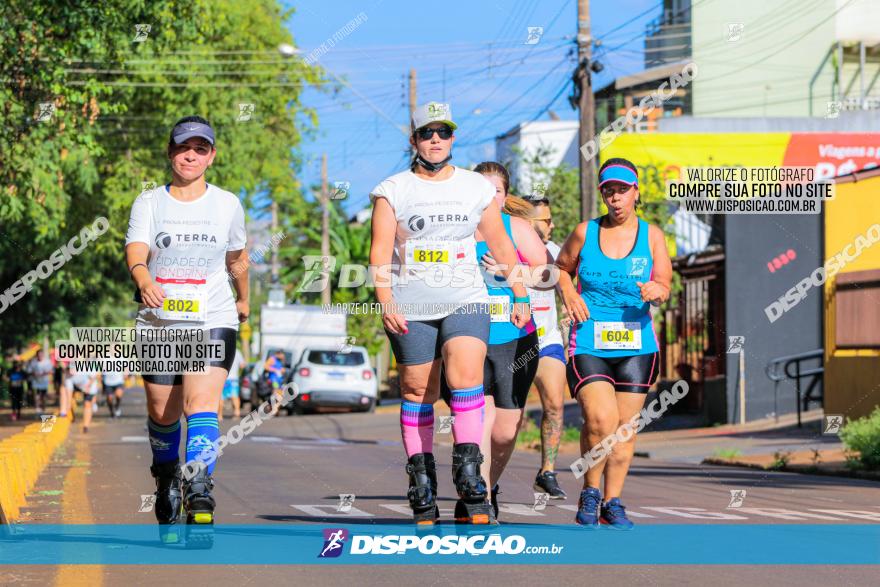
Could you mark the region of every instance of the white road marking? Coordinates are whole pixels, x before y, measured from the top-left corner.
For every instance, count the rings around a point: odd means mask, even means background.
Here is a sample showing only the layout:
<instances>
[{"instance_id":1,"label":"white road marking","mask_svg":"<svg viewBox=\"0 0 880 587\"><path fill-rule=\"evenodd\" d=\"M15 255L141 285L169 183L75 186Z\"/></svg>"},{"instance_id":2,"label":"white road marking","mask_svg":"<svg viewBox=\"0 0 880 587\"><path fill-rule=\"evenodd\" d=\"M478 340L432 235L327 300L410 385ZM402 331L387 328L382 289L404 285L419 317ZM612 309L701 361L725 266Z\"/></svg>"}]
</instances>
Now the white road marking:
<instances>
[{"instance_id":1,"label":"white road marking","mask_svg":"<svg viewBox=\"0 0 880 587\"><path fill-rule=\"evenodd\" d=\"M378 504L382 507L405 516L410 517L412 516L412 510L409 505L401 504ZM452 518L454 515L454 509L450 508L440 508L440 518Z\"/></svg>"},{"instance_id":2,"label":"white road marking","mask_svg":"<svg viewBox=\"0 0 880 587\"><path fill-rule=\"evenodd\" d=\"M742 513L749 513L757 515L786 520L794 520L815 519L832 520L839 521L842 519L838 518L805 512L799 512L792 510L781 508L756 508L742 507L737 510Z\"/></svg>"},{"instance_id":3,"label":"white road marking","mask_svg":"<svg viewBox=\"0 0 880 587\"><path fill-rule=\"evenodd\" d=\"M853 518L874 522L880 522L880 512L860 510L810 509L810 511L800 511L783 508L750 508L744 507L737 509L738 513L749 514L753 516L764 517L795 521L824 520L846 523L846 518ZM651 510L663 515L658 516L630 510L626 513L633 518L653 519L673 517L708 520L747 520L755 518L727 513L709 511L701 508L685 507L674 507L642 506L641 509ZM354 507L348 512L336 511L337 504L291 504L292 507L311 517L333 517L342 516L370 518L376 515ZM548 504L544 512L535 512L529 504L508 503L499 505L502 519L506 516L542 517L553 508L575 513L578 506L565 504ZM384 503L377 506L405 517L411 517L412 511L407 503ZM441 518L448 519L454 516L454 508L440 508Z\"/></svg>"},{"instance_id":4,"label":"white road marking","mask_svg":"<svg viewBox=\"0 0 880 587\"><path fill-rule=\"evenodd\" d=\"M657 518L651 515L638 512L627 509L627 515L634 518ZM561 509L573 512L577 512L579 507L572 505L559 505L553 504L553 507L557 507Z\"/></svg>"},{"instance_id":5,"label":"white road marking","mask_svg":"<svg viewBox=\"0 0 880 587\"><path fill-rule=\"evenodd\" d=\"M149 436L121 436L121 442L149 442Z\"/></svg>"},{"instance_id":6,"label":"white road marking","mask_svg":"<svg viewBox=\"0 0 880 587\"><path fill-rule=\"evenodd\" d=\"M874 512L862 510L842 510L820 509L816 509L810 508L811 511L826 513L841 516L851 517L860 519L880 522L880 512Z\"/></svg>"},{"instance_id":7,"label":"white road marking","mask_svg":"<svg viewBox=\"0 0 880 587\"><path fill-rule=\"evenodd\" d=\"M543 517L545 514L540 511L533 510L533 507L525 504L511 503L499 503L499 514L503 513L506 514L519 515L529 517Z\"/></svg>"},{"instance_id":8,"label":"white road marking","mask_svg":"<svg viewBox=\"0 0 880 587\"><path fill-rule=\"evenodd\" d=\"M284 440L280 437L274 436L252 436L248 438L254 442L272 443L281 442Z\"/></svg>"},{"instance_id":9,"label":"white road marking","mask_svg":"<svg viewBox=\"0 0 880 587\"><path fill-rule=\"evenodd\" d=\"M334 451L341 450L345 447L333 446L321 446L306 444L284 444L283 447L292 449L297 450L309 450Z\"/></svg>"},{"instance_id":10,"label":"white road marking","mask_svg":"<svg viewBox=\"0 0 880 587\"><path fill-rule=\"evenodd\" d=\"M696 519L727 520L747 520L747 517L717 512L710 512L701 508L683 507L642 507L642 508L685 518Z\"/></svg>"},{"instance_id":11,"label":"white road marking","mask_svg":"<svg viewBox=\"0 0 880 587\"><path fill-rule=\"evenodd\" d=\"M310 505L299 505L291 504L291 507L295 508L312 517L335 517L339 516L356 517L375 517L374 515L363 511L353 506L346 512L336 510L337 505L322 504Z\"/></svg>"}]
</instances>

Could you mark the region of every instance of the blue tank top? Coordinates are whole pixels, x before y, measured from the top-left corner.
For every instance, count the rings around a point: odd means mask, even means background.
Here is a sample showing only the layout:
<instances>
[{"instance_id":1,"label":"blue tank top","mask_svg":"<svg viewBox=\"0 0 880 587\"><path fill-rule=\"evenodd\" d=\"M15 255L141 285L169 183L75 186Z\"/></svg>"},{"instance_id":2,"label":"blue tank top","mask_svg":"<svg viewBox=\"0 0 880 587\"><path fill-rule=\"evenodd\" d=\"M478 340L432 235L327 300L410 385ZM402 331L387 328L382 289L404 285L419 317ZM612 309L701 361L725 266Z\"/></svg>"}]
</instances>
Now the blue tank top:
<instances>
[{"instance_id":1,"label":"blue tank top","mask_svg":"<svg viewBox=\"0 0 880 587\"><path fill-rule=\"evenodd\" d=\"M652 278L653 264L649 241L649 224L639 218L636 242L628 255L620 259L609 258L602 252L599 242L601 217L589 221L586 228L585 241L579 256L578 271L578 290L590 313L589 319L571 330L570 354L588 354L603 357L621 357L655 353L658 349L649 303L643 302L637 282L645 283Z\"/></svg>"},{"instance_id":2,"label":"blue tank top","mask_svg":"<svg viewBox=\"0 0 880 587\"><path fill-rule=\"evenodd\" d=\"M490 324L489 344L501 344L521 338L528 335L536 329L532 320L522 329L517 328L510 320L510 311L513 306L514 294L511 288L506 285L506 280L501 276L492 276L480 267L490 298L490 306L494 305L495 310L500 309L498 304L508 304L504 308L507 313L494 319ZM478 263L489 250L485 241L476 241L476 252ZM502 212L502 218L505 230L511 241L515 244L511 228L511 216Z\"/></svg>"}]
</instances>

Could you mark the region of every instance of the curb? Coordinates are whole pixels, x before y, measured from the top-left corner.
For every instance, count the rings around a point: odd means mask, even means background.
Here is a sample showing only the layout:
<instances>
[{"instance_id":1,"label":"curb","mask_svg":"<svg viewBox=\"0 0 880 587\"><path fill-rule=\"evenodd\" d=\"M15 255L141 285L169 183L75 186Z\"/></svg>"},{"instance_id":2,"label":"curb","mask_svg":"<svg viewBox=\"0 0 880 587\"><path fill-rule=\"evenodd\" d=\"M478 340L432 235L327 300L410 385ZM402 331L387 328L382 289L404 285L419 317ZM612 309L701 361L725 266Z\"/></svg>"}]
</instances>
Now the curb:
<instances>
[{"instance_id":1,"label":"curb","mask_svg":"<svg viewBox=\"0 0 880 587\"><path fill-rule=\"evenodd\" d=\"M57 418L50 430L43 432L41 423L36 423L26 426L23 431L0 441L0 525L7 525L17 520L20 516L22 507L27 505L26 496L33 488L43 470L49 462L54 451L67 438L70 427L70 420Z\"/></svg>"},{"instance_id":2,"label":"curb","mask_svg":"<svg viewBox=\"0 0 880 587\"><path fill-rule=\"evenodd\" d=\"M817 475L859 479L873 481L880 481L880 472L874 471L868 471L854 470L839 468L825 468L807 465L789 465L778 468L773 468L756 463L710 457L702 460L701 464L741 467L767 471Z\"/></svg>"}]
</instances>

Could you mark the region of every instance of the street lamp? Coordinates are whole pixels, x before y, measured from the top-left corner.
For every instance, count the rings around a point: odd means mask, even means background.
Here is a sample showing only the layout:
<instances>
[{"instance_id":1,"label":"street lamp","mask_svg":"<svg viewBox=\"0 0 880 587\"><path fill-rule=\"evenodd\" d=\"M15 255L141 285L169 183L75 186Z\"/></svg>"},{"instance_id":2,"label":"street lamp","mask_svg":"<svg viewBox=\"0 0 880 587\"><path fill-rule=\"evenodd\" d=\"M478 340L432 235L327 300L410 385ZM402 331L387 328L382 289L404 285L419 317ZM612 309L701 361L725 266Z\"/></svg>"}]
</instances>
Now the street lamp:
<instances>
[{"instance_id":1,"label":"street lamp","mask_svg":"<svg viewBox=\"0 0 880 587\"><path fill-rule=\"evenodd\" d=\"M278 51L283 57L288 58L300 53L300 50L291 45L286 43L283 43L278 46Z\"/></svg>"}]
</instances>

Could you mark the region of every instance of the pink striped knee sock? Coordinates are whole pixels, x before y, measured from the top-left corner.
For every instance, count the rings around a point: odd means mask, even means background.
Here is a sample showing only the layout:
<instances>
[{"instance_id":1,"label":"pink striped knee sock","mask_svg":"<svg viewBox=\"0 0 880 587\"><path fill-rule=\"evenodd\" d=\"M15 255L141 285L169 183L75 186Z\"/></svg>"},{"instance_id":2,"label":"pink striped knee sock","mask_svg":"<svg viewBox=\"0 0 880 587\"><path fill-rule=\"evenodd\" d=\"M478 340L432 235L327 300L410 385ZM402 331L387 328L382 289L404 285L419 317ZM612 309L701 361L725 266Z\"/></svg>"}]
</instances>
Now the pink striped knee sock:
<instances>
[{"instance_id":1,"label":"pink striped knee sock","mask_svg":"<svg viewBox=\"0 0 880 587\"><path fill-rule=\"evenodd\" d=\"M479 444L482 438L485 403L483 385L451 391L451 411L454 418L452 427L455 444L470 443Z\"/></svg>"},{"instance_id":2,"label":"pink striped knee sock","mask_svg":"<svg viewBox=\"0 0 880 587\"><path fill-rule=\"evenodd\" d=\"M434 416L433 405L403 401L401 405L400 419L402 438L407 457L421 453L432 453Z\"/></svg>"}]
</instances>

